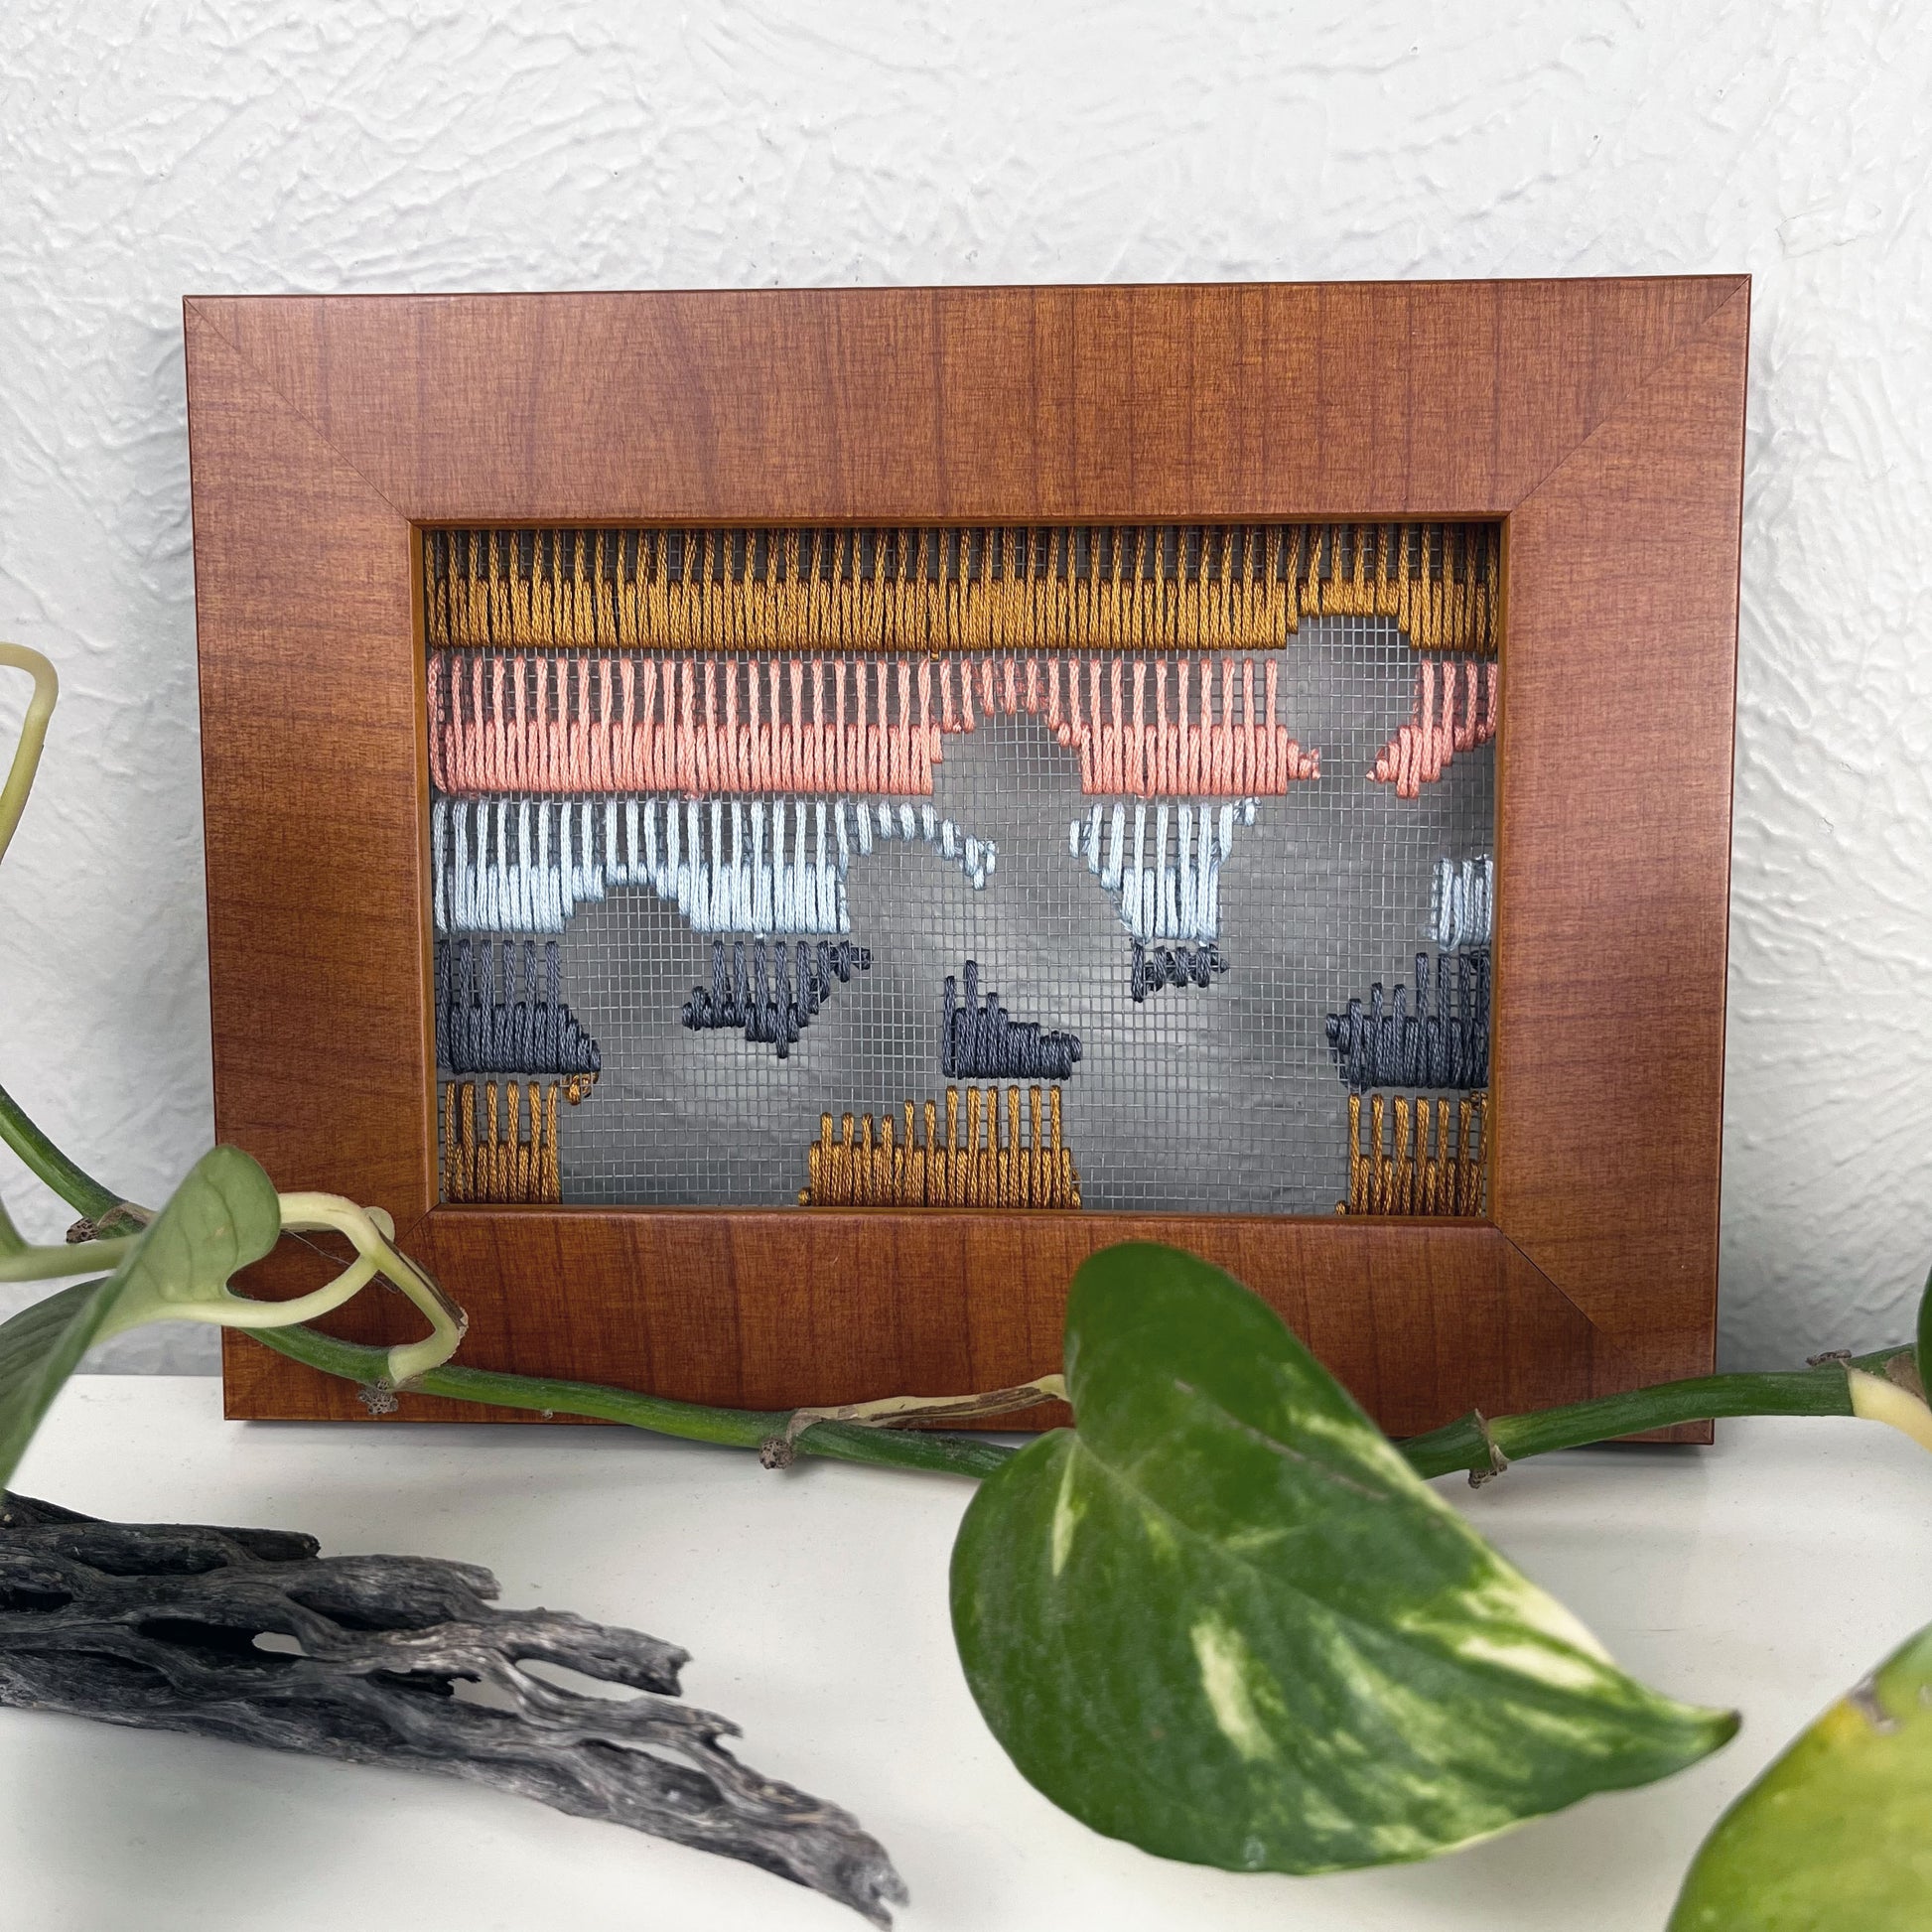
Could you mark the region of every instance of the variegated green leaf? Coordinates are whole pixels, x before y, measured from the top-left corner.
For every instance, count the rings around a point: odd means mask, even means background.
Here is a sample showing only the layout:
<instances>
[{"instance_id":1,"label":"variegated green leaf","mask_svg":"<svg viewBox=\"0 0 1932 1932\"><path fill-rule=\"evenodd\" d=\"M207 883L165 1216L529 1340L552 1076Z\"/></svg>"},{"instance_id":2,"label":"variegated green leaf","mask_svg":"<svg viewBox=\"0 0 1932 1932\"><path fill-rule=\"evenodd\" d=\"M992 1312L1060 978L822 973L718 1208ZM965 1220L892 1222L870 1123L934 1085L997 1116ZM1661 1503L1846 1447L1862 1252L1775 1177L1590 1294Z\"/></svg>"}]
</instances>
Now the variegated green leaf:
<instances>
[{"instance_id":1,"label":"variegated green leaf","mask_svg":"<svg viewBox=\"0 0 1932 1932\"><path fill-rule=\"evenodd\" d=\"M1698 1855L1671 1919L1669 1932L1924 1932L1932 1916L1932 1628L1911 1639L1861 1686L1828 1710L1752 1784L1724 1816Z\"/></svg>"},{"instance_id":2,"label":"variegated green leaf","mask_svg":"<svg viewBox=\"0 0 1932 1932\"><path fill-rule=\"evenodd\" d=\"M1065 1364L1077 1428L1045 1436L982 1485L965 1516L951 1567L954 1628L969 1683L985 1717L1024 1774L1053 1801L1097 1829L1168 1857L1236 1868L1310 1872L1434 1856L1601 1790L1647 1783L1701 1758L1734 1733L1733 1715L1675 1703L1625 1676L1571 1614L1502 1560L1427 1485L1264 1303L1217 1269L1171 1249L1131 1244L1093 1256L1075 1276L1067 1316Z\"/></svg>"},{"instance_id":3,"label":"variegated green leaf","mask_svg":"<svg viewBox=\"0 0 1932 1932\"><path fill-rule=\"evenodd\" d=\"M220 1305L232 1299L227 1285L235 1273L270 1253L281 1233L281 1209L276 1189L261 1166L236 1147L220 1146L202 1157L113 1274L118 1290L104 1325L108 1333L161 1318L192 1305Z\"/></svg>"},{"instance_id":4,"label":"variegated green leaf","mask_svg":"<svg viewBox=\"0 0 1932 1932\"><path fill-rule=\"evenodd\" d=\"M4 1486L60 1389L91 1342L144 1321L163 1318L189 1305L223 1301L231 1275L267 1254L281 1233L280 1207L274 1186L258 1164L234 1148L222 1146L203 1158L108 1277L67 1288L0 1323L0 1487Z\"/></svg>"},{"instance_id":5,"label":"variegated green leaf","mask_svg":"<svg viewBox=\"0 0 1932 1932\"><path fill-rule=\"evenodd\" d=\"M97 1334L116 1288L111 1278L70 1285L22 1311L0 1325L0 1491L6 1483L52 1402Z\"/></svg>"}]
</instances>

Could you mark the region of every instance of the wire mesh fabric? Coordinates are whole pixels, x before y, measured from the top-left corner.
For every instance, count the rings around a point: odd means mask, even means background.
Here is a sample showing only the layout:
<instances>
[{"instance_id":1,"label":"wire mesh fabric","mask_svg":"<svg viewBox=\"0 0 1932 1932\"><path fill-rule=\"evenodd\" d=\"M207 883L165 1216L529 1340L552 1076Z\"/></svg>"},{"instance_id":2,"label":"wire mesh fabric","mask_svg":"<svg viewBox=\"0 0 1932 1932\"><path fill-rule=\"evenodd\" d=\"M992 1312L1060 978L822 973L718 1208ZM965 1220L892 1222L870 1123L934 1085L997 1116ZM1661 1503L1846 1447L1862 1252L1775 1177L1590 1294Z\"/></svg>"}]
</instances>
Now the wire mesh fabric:
<instances>
[{"instance_id":1,"label":"wire mesh fabric","mask_svg":"<svg viewBox=\"0 0 1932 1932\"><path fill-rule=\"evenodd\" d=\"M601 1068L581 1104L545 1108L545 1153L520 1197L615 1205L950 1204L963 1188L923 1114L985 1082L985 1119L973 1204L1282 1214L1481 1212L1495 802L1492 745L1500 714L1492 526L1280 526L1229 532L427 532L433 721L432 864L439 939L554 941L561 994ZM453 1198L489 1199L484 1163L470 1155ZM1414 1140L1394 1141L1396 1079ZM465 1072L439 1037L440 1081ZM511 1015L489 1036L523 1037Z\"/></svg>"}]
</instances>

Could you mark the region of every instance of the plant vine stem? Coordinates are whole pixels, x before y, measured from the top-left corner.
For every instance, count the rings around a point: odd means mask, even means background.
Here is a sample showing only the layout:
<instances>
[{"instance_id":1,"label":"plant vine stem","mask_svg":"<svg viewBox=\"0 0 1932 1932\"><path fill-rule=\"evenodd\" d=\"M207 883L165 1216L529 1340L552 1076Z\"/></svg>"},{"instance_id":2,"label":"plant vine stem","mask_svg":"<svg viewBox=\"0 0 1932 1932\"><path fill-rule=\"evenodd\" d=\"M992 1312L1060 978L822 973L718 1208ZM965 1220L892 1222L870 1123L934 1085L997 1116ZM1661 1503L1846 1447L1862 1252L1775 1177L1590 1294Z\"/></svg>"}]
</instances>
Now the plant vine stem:
<instances>
[{"instance_id":1,"label":"plant vine stem","mask_svg":"<svg viewBox=\"0 0 1932 1932\"><path fill-rule=\"evenodd\" d=\"M1510 1461L1685 1423L1758 1415L1849 1416L1855 1414L1847 1367L1883 1377L1894 1359L1915 1354L1908 1344L1801 1371L1726 1374L1685 1380L1518 1416L1463 1419L1396 1445L1420 1475L1431 1477L1466 1470L1478 1476L1495 1470L1495 1449ZM784 1434L791 1412L739 1411L678 1402L609 1387L443 1365L412 1379L410 1390L452 1399L614 1422L689 1441L754 1449ZM1003 1445L968 1437L820 1421L799 1432L791 1446L798 1454L976 1477L992 1474L1016 1452ZM96 1218L123 1202L64 1156L0 1087L0 1137L51 1186L80 1212ZM252 1332L255 1340L315 1369L369 1388L387 1381L389 1350L346 1342L299 1325Z\"/></svg>"},{"instance_id":2,"label":"plant vine stem","mask_svg":"<svg viewBox=\"0 0 1932 1932\"><path fill-rule=\"evenodd\" d=\"M70 1161L35 1124L0 1085L0 1138L33 1173L81 1214L97 1220L122 1204L122 1199Z\"/></svg>"},{"instance_id":3,"label":"plant vine stem","mask_svg":"<svg viewBox=\"0 0 1932 1932\"><path fill-rule=\"evenodd\" d=\"M22 815L32 787L59 693L58 677L51 661L44 654L27 647L0 640L0 667L22 671L34 682L11 762L0 787L0 856L4 856Z\"/></svg>"},{"instance_id":4,"label":"plant vine stem","mask_svg":"<svg viewBox=\"0 0 1932 1932\"><path fill-rule=\"evenodd\" d=\"M784 1434L791 1414L713 1408L599 1385L443 1365L412 1378L408 1392L511 1408L614 1422L689 1441L754 1449ZM1016 1452L1003 1445L969 1437L818 1421L801 1430L790 1446L797 1454L978 1477L991 1474ZM366 1386L379 1386L387 1376L388 1350L350 1343L299 1325L280 1329L249 1331L256 1341L320 1371Z\"/></svg>"},{"instance_id":5,"label":"plant vine stem","mask_svg":"<svg viewBox=\"0 0 1932 1932\"><path fill-rule=\"evenodd\" d=\"M1851 1416L1855 1413L1848 1367L1884 1377L1893 1358L1913 1356L1910 1344L1799 1371L1743 1372L1689 1379L1521 1415L1490 1418L1465 1417L1432 1433L1401 1442L1398 1447L1420 1475L1431 1477L1462 1470L1481 1475L1495 1471L1491 1446L1511 1461L1563 1449L1582 1447L1684 1423L1752 1416Z\"/></svg>"},{"instance_id":6,"label":"plant vine stem","mask_svg":"<svg viewBox=\"0 0 1932 1932\"><path fill-rule=\"evenodd\" d=\"M1850 1416L1854 1413L1846 1366L1880 1375L1893 1356L1912 1353L1907 1346L1804 1371L1730 1374L1700 1378L1484 1423L1470 1417L1397 1446L1420 1475L1430 1477L1464 1470L1483 1474L1494 1469L1491 1443L1512 1460L1692 1421L1759 1415ZM751 1412L688 1404L598 1385L445 1366L412 1381L411 1391L545 1413L576 1415L712 1445L756 1449L784 1432L789 1412ZM800 1454L977 1477L992 1474L1017 1451L1003 1445L962 1437L817 1421L799 1433L793 1446ZM385 1373L386 1350L337 1340L304 1326L254 1333L252 1338L313 1368L369 1386Z\"/></svg>"}]
</instances>

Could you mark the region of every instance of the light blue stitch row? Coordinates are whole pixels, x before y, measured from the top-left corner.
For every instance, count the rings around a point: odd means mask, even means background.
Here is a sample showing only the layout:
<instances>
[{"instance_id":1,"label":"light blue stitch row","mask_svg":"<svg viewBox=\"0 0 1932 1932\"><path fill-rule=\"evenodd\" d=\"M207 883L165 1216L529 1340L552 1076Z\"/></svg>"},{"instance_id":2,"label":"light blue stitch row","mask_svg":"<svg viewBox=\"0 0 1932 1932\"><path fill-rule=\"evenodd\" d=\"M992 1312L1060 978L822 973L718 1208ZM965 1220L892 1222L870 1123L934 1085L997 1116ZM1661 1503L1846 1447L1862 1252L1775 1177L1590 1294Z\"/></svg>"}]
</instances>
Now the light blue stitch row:
<instances>
[{"instance_id":1,"label":"light blue stitch row","mask_svg":"<svg viewBox=\"0 0 1932 1932\"><path fill-rule=\"evenodd\" d=\"M1257 800L1249 798L1219 806L1159 803L1154 810L1153 854L1148 851L1148 805L1135 802L1130 863L1125 803L1115 803L1103 838L1104 805L1094 804L1086 820L1073 819L1069 827L1069 852L1077 857L1084 851L1088 870L1114 898L1126 931L1141 941L1173 940L1206 945L1219 938L1219 868L1231 853L1236 822L1248 827L1256 821ZM1171 816L1175 828L1174 861L1168 860Z\"/></svg>"},{"instance_id":2,"label":"light blue stitch row","mask_svg":"<svg viewBox=\"0 0 1932 1932\"><path fill-rule=\"evenodd\" d=\"M1443 949L1487 948L1491 942L1494 895L1494 863L1490 857L1455 862L1447 858L1438 860L1433 884L1431 916L1424 933Z\"/></svg>"},{"instance_id":3,"label":"light blue stitch row","mask_svg":"<svg viewBox=\"0 0 1932 1932\"><path fill-rule=\"evenodd\" d=\"M461 801L436 798L431 828L436 931L560 932L579 903L601 899L612 885L644 885L675 905L696 932L836 935L851 931L845 880L854 847L865 856L879 839L921 839L959 867L975 890L982 890L997 864L997 846L969 835L928 805L860 804L845 800L704 801L618 800L565 802L524 798Z\"/></svg>"}]
</instances>

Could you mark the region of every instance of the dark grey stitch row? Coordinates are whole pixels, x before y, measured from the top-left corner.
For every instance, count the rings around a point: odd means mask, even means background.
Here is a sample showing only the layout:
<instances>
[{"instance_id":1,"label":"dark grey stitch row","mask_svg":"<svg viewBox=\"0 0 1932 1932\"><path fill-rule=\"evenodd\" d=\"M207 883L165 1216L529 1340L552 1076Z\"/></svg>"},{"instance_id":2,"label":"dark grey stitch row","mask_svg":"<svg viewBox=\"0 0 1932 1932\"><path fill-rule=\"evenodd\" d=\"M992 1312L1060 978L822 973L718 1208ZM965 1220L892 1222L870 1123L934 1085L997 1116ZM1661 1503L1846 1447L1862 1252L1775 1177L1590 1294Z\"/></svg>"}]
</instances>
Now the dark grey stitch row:
<instances>
[{"instance_id":1,"label":"dark grey stitch row","mask_svg":"<svg viewBox=\"0 0 1932 1932\"><path fill-rule=\"evenodd\" d=\"M943 985L942 1071L947 1078L980 1079L1024 1078L1065 1081L1082 1055L1078 1035L1068 1032L1044 1031L1035 1023L1014 1023L993 992L980 999L978 962L968 959L964 965L965 1001L960 1003L957 980L948 974Z\"/></svg>"},{"instance_id":2,"label":"dark grey stitch row","mask_svg":"<svg viewBox=\"0 0 1932 1932\"><path fill-rule=\"evenodd\" d=\"M1487 1086L1489 1053L1489 954L1484 951L1438 954L1435 964L1434 1011L1430 1002L1429 954L1417 952L1412 1007L1408 989L1399 984L1387 1000L1381 982L1373 986L1366 1009L1360 999L1352 999L1344 1013L1327 1015L1324 1028L1343 1083L1358 1092L1377 1087L1475 1089Z\"/></svg>"},{"instance_id":3,"label":"dark grey stitch row","mask_svg":"<svg viewBox=\"0 0 1932 1932\"><path fill-rule=\"evenodd\" d=\"M539 988L535 941L522 942L519 974L514 941L503 941L498 965L493 942L464 938L440 943L435 950L439 1062L456 1074L510 1072L572 1076L601 1071L601 1049L561 1000L559 948L555 941L544 944L543 983Z\"/></svg>"},{"instance_id":4,"label":"dark grey stitch row","mask_svg":"<svg viewBox=\"0 0 1932 1932\"><path fill-rule=\"evenodd\" d=\"M795 984L792 947L780 942L773 947L768 977L766 944L761 940L753 941L749 978L746 941L734 941L728 969L723 940L713 940L713 989L696 988L682 1010L682 1024L691 1031L743 1030L749 1041L773 1044L782 1060L836 984L849 982L854 971L870 971L871 951L850 941L818 942L815 953L806 941L795 942Z\"/></svg>"},{"instance_id":5,"label":"dark grey stitch row","mask_svg":"<svg viewBox=\"0 0 1932 1932\"><path fill-rule=\"evenodd\" d=\"M1133 1001L1143 1003L1148 993L1170 987L1207 987L1213 978L1226 974L1229 964L1216 945L1160 947L1150 950L1139 940L1133 941L1130 986Z\"/></svg>"}]
</instances>

